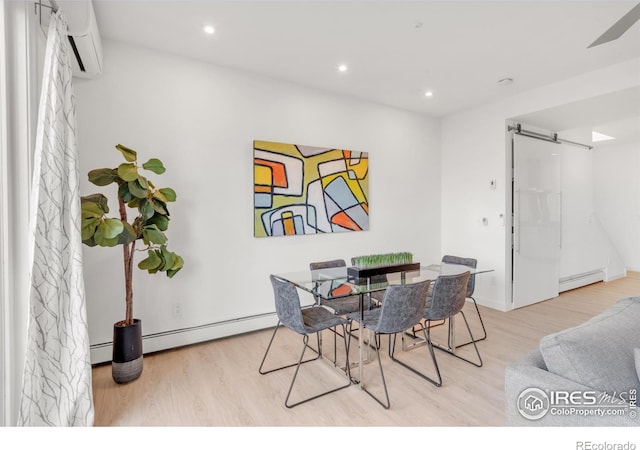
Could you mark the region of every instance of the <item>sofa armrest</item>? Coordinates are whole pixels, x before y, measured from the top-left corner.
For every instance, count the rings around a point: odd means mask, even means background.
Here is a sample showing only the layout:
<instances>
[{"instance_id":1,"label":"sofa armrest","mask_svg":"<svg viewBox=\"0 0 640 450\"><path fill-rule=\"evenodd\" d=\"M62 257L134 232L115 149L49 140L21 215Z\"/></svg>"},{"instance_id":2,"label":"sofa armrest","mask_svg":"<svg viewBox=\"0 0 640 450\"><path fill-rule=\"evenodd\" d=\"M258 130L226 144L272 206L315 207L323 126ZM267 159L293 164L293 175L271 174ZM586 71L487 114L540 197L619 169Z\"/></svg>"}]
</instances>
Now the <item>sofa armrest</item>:
<instances>
[{"instance_id":1,"label":"sofa armrest","mask_svg":"<svg viewBox=\"0 0 640 450\"><path fill-rule=\"evenodd\" d=\"M566 415L554 415L549 412L542 418L535 420L528 419L522 416L518 409L518 398L523 391L528 388L538 388L546 392L555 391L578 392L595 391L597 395L604 394L593 389L547 371L541 354L537 350L527 354L516 362L508 366L505 370L505 396L506 424L512 426L640 426L640 421L637 417L632 418L629 410L625 410L625 415L580 415L576 414ZM640 414L640 407L636 410Z\"/></svg>"}]
</instances>

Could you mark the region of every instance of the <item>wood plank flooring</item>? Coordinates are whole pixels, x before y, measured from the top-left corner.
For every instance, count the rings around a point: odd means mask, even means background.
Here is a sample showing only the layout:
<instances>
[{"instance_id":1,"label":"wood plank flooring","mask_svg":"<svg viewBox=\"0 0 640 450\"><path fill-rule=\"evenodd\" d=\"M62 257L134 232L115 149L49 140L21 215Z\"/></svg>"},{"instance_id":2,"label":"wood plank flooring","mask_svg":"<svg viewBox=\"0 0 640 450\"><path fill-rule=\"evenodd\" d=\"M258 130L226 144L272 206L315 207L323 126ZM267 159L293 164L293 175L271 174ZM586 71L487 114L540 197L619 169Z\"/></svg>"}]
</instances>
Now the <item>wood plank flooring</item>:
<instances>
[{"instance_id":1,"label":"wood plank flooring","mask_svg":"<svg viewBox=\"0 0 640 450\"><path fill-rule=\"evenodd\" d=\"M442 387L437 388L390 360L385 352L382 356L392 407L386 411L356 385L291 409L286 408L283 403L293 373L291 368L263 376L258 373L258 367L273 330L265 330L144 356L144 372L138 380L126 385L118 385L112 380L110 365L95 366L93 370L95 426L161 426L226 427L249 426L259 427L300 426L376 426L446 427L451 426L496 427L504 426L504 368L537 345L544 335L579 324L601 312L621 298L640 295L640 273L629 273L626 278L606 283L598 283L563 293L557 298L506 313L480 307L489 338L478 344L484 363L483 367L477 368L441 352L436 353L444 381ZM324 360L302 365L299 390L310 394L316 388L343 382L336 370ZM296 360L301 346L300 337L282 329L274 345L272 364ZM397 356L426 371L431 368L425 346L405 352L399 352ZM379 387L377 364L364 365L365 377L372 389ZM464 310L476 334L479 326L472 303L468 303ZM324 351L327 355L332 347L332 336L324 334ZM357 341L353 341L351 358L357 358ZM464 355L470 355L472 345L462 348ZM464 326L456 328L461 337ZM382 346L386 349L387 342L384 338Z\"/></svg>"}]
</instances>

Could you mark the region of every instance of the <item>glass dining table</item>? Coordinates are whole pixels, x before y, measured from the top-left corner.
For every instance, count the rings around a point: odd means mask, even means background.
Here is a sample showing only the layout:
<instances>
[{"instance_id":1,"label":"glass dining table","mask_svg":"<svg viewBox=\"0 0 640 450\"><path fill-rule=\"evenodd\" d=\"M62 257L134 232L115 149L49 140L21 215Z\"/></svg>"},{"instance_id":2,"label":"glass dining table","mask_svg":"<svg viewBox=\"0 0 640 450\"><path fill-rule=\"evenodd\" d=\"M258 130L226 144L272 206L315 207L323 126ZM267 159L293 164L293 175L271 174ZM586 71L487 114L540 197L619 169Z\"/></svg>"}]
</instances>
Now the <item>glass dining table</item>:
<instances>
[{"instance_id":1,"label":"glass dining table","mask_svg":"<svg viewBox=\"0 0 640 450\"><path fill-rule=\"evenodd\" d=\"M359 313L362 317L366 305L371 299L371 294L384 291L389 285L414 283L427 280L435 281L440 275L451 275L463 273L468 271L473 275L494 271L493 269L481 268L471 268L467 266L447 263L439 263L420 267L414 270L388 273L365 278L357 278L350 276L347 267L328 268L276 274L280 278L292 284L298 288L311 294L315 297L330 300L349 296L358 295L360 299ZM358 363L359 375L359 380L362 380L363 353L363 339L358 339L359 345L359 359ZM451 331L453 330L453 323L450 323ZM456 350L454 344L452 350Z\"/></svg>"}]
</instances>

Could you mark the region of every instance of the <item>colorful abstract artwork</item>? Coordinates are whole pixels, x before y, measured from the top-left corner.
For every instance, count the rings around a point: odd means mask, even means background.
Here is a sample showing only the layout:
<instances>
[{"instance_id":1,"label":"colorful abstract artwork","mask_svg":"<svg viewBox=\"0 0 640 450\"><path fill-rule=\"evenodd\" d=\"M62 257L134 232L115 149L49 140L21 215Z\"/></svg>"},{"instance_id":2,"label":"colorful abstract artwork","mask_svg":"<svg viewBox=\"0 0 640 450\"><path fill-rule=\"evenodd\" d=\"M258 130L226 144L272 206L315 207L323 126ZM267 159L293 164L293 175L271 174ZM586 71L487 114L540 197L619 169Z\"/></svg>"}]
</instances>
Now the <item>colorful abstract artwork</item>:
<instances>
[{"instance_id":1,"label":"colorful abstract artwork","mask_svg":"<svg viewBox=\"0 0 640 450\"><path fill-rule=\"evenodd\" d=\"M297 235L369 230L368 180L368 153L348 150L316 147L255 140L254 145L254 236L259 237Z\"/></svg>"}]
</instances>

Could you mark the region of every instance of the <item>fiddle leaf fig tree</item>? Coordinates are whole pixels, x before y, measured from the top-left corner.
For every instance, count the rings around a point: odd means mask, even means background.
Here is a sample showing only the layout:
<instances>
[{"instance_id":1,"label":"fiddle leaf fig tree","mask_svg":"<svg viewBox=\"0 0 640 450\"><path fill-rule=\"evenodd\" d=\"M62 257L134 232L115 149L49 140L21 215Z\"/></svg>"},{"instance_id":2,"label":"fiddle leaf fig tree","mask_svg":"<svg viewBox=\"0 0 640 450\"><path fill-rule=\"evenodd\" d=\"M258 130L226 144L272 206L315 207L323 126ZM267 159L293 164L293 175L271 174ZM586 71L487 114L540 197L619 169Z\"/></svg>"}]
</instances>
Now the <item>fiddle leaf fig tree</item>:
<instances>
[{"instance_id":1,"label":"fiddle leaf fig tree","mask_svg":"<svg viewBox=\"0 0 640 450\"><path fill-rule=\"evenodd\" d=\"M157 175L163 174L166 169L159 159L153 158L142 164L138 164L136 151L119 144L115 147L122 155L125 161L116 168L103 168L91 170L88 174L89 181L98 186L106 186L114 183L118 186L117 193L119 217L108 217L109 209L107 197L100 193L93 194L81 197L82 223L82 239L84 244L91 246L113 247L122 244L125 279L125 291L126 313L123 325L130 325L134 324L133 311L133 293L132 284L134 255L136 251L145 251L147 256L139 262L138 267L152 274L164 271L170 279L183 268L184 263L183 258L167 249L168 238L165 234L171 218L166 204L176 201L176 192L170 188L157 188L154 183L143 174L142 170L150 171ZM138 211L132 221L128 217L128 208ZM141 239L145 248L136 249L136 243Z\"/></svg>"}]
</instances>

